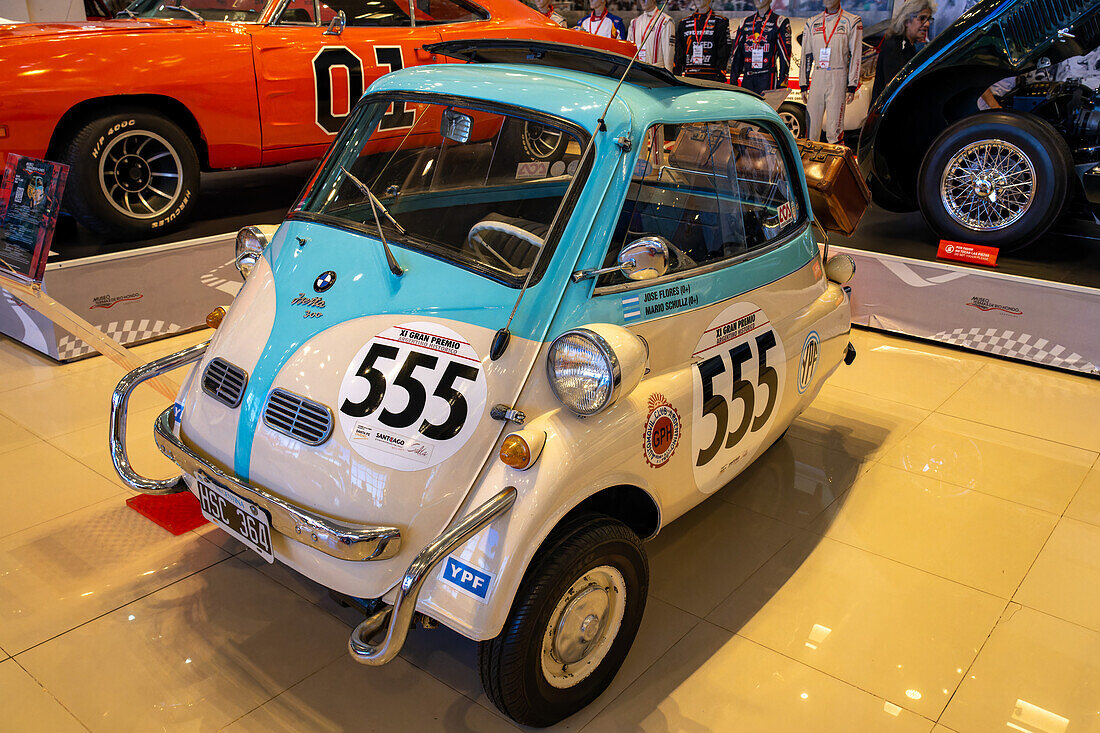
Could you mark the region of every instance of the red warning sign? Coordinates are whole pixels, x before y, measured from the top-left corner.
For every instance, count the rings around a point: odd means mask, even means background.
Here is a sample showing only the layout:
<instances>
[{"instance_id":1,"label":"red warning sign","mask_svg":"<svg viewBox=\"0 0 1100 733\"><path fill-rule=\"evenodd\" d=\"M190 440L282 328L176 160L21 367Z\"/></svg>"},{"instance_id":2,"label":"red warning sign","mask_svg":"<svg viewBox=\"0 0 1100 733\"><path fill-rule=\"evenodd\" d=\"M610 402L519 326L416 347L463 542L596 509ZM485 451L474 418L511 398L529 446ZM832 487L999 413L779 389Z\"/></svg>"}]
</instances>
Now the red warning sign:
<instances>
[{"instance_id":1,"label":"red warning sign","mask_svg":"<svg viewBox=\"0 0 1100 733\"><path fill-rule=\"evenodd\" d=\"M995 267L1000 248L980 245L963 243L946 240L940 240L937 254L937 258Z\"/></svg>"}]
</instances>

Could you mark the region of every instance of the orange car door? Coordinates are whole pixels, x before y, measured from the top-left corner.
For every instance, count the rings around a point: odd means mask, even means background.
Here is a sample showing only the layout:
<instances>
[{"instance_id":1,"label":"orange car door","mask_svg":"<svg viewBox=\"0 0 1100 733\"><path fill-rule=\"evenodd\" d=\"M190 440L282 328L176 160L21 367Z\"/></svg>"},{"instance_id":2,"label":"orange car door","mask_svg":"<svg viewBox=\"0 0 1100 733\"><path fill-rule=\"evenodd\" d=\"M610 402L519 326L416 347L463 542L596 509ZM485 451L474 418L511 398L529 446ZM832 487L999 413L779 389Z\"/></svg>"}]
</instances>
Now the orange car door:
<instances>
[{"instance_id":1,"label":"orange car door","mask_svg":"<svg viewBox=\"0 0 1100 733\"><path fill-rule=\"evenodd\" d=\"M251 29L257 78L264 165L321 157L367 86L384 73L433 60L421 47L441 39L431 25L411 26L408 15L408 4L393 0L290 0L271 25ZM395 130L412 124L412 114L398 103L381 123ZM325 32L340 10L344 12L346 23L342 31Z\"/></svg>"}]
</instances>

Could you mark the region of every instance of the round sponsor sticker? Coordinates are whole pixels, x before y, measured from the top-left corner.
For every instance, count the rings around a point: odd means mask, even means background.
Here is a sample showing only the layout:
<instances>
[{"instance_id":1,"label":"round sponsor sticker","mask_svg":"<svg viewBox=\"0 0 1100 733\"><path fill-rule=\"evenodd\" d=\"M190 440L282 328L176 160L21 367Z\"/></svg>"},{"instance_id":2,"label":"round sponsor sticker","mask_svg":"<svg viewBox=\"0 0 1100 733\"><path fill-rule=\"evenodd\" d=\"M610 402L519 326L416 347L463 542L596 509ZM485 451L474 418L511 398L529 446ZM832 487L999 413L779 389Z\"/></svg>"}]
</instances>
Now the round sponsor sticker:
<instances>
[{"instance_id":1,"label":"round sponsor sticker","mask_svg":"<svg viewBox=\"0 0 1100 733\"><path fill-rule=\"evenodd\" d=\"M807 336L801 351L799 366L797 387L800 394L804 393L810 383L815 372L820 352L820 335L815 331L811 331Z\"/></svg>"},{"instance_id":2,"label":"round sponsor sticker","mask_svg":"<svg viewBox=\"0 0 1100 733\"><path fill-rule=\"evenodd\" d=\"M452 329L436 323L412 322L389 327L368 341L356 354L346 372L340 387L337 413L340 425L352 449L371 463L401 471L416 471L435 466L455 454L470 438L484 414L487 397L486 381L479 357L471 345Z\"/></svg>"},{"instance_id":3,"label":"round sponsor sticker","mask_svg":"<svg viewBox=\"0 0 1100 733\"><path fill-rule=\"evenodd\" d=\"M680 439L681 425L679 413L662 394L657 393L649 397L649 413L645 423L644 438L644 453L646 462L653 468L657 468L665 464L673 455Z\"/></svg>"},{"instance_id":4,"label":"round sponsor sticker","mask_svg":"<svg viewBox=\"0 0 1100 733\"><path fill-rule=\"evenodd\" d=\"M740 301L725 308L702 335L693 353L692 463L697 486L704 491L714 491L724 483L723 477L732 477L758 449L779 411L785 374L785 357L782 342L765 312L754 304Z\"/></svg>"}]
</instances>

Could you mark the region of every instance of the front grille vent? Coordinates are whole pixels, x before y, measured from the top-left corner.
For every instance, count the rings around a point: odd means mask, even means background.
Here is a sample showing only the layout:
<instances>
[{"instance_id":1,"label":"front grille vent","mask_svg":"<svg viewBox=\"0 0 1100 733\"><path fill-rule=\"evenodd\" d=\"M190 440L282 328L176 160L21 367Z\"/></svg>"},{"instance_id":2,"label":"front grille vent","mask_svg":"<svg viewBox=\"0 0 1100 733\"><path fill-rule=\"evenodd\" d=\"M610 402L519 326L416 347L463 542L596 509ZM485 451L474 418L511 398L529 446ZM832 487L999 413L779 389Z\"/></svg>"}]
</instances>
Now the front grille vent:
<instances>
[{"instance_id":1,"label":"front grille vent","mask_svg":"<svg viewBox=\"0 0 1100 733\"><path fill-rule=\"evenodd\" d=\"M1001 29L1008 44L1013 58L1019 58L1033 47L1045 42L1055 36L1058 30L1073 25L1087 8L1089 4L1087 0L1025 0L1016 6L1000 20Z\"/></svg>"},{"instance_id":2,"label":"front grille vent","mask_svg":"<svg viewBox=\"0 0 1100 733\"><path fill-rule=\"evenodd\" d=\"M277 387L270 393L263 415L264 423L272 429L311 445L318 445L326 441L332 432L333 416L327 407Z\"/></svg>"},{"instance_id":3,"label":"front grille vent","mask_svg":"<svg viewBox=\"0 0 1100 733\"><path fill-rule=\"evenodd\" d=\"M207 366L202 379L202 387L204 391L215 399L232 408L238 407L241 402L247 382L247 373L242 369L218 357L212 360Z\"/></svg>"}]
</instances>

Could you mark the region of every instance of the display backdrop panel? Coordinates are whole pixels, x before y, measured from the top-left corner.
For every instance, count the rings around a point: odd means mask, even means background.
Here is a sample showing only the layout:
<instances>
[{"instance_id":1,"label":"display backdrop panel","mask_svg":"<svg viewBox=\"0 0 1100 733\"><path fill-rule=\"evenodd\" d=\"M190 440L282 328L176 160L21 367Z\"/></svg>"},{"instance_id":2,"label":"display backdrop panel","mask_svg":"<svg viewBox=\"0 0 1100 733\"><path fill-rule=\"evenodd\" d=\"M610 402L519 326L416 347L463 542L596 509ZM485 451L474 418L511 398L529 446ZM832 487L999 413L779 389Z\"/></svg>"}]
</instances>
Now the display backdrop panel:
<instances>
[{"instance_id":1,"label":"display backdrop panel","mask_svg":"<svg viewBox=\"0 0 1100 733\"><path fill-rule=\"evenodd\" d=\"M852 283L852 323L939 341L1000 356L1093 375L1100 375L1100 290L974 269L834 246L829 253L848 253L858 264Z\"/></svg>"}]
</instances>

